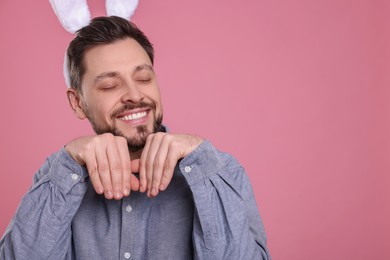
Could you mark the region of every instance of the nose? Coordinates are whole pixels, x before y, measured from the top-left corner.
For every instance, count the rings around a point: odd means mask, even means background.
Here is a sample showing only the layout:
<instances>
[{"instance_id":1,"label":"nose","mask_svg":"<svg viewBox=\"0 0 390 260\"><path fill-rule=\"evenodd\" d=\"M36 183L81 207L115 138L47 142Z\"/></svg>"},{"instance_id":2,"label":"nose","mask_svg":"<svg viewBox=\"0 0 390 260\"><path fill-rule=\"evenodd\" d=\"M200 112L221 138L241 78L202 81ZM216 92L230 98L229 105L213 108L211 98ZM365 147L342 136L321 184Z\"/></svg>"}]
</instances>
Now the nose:
<instances>
[{"instance_id":1,"label":"nose","mask_svg":"<svg viewBox=\"0 0 390 260\"><path fill-rule=\"evenodd\" d=\"M133 103L138 103L143 100L144 96L142 92L140 91L139 90L135 83L131 81L128 81L124 86L124 91L121 100L124 103L130 102Z\"/></svg>"}]
</instances>

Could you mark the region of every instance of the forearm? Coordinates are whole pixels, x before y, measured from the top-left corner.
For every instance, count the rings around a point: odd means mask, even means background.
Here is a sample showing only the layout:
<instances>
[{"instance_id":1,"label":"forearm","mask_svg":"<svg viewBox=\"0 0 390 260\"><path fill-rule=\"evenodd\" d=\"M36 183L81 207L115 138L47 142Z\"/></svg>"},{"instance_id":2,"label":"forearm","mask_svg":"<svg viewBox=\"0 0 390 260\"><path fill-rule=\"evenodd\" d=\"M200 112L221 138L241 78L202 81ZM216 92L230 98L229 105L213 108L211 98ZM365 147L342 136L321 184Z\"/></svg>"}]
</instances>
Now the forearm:
<instances>
[{"instance_id":1,"label":"forearm","mask_svg":"<svg viewBox=\"0 0 390 260\"><path fill-rule=\"evenodd\" d=\"M86 174L85 170L72 160L63 149L50 157L34 177L34 183L28 193L24 196L12 221L0 242L0 253L1 259L46 259L52 255L61 260L66 254L67 246L63 246L70 242L71 236L71 222L81 202L86 189L86 184L84 181ZM62 247L58 247L57 244L62 244Z\"/></svg>"},{"instance_id":2,"label":"forearm","mask_svg":"<svg viewBox=\"0 0 390 260\"><path fill-rule=\"evenodd\" d=\"M227 155L219 153L211 144L205 143L196 151L180 163L182 171L188 182L193 193L195 205L194 228L193 240L197 259L270 259L266 247L266 238L262 222L258 212L250 183L242 167L231 157Z\"/></svg>"}]
</instances>

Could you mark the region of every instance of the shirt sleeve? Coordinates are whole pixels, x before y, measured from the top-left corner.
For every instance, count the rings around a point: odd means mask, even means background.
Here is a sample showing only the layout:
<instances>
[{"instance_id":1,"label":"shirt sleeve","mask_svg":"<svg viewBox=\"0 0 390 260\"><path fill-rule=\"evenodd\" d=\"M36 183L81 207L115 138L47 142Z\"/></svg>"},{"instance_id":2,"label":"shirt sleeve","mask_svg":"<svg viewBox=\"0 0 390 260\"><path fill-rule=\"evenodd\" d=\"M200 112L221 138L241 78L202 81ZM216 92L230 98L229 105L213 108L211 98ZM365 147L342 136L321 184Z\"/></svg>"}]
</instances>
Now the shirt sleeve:
<instances>
[{"instance_id":1,"label":"shirt sleeve","mask_svg":"<svg viewBox=\"0 0 390 260\"><path fill-rule=\"evenodd\" d=\"M12 220L0 241L0 259L64 259L68 257L71 241L71 223L74 216L80 205L87 187L85 179L88 175L87 170L76 163L63 148L58 152L49 157L44 164L34 176L33 184L22 200Z\"/></svg>"},{"instance_id":2,"label":"shirt sleeve","mask_svg":"<svg viewBox=\"0 0 390 260\"><path fill-rule=\"evenodd\" d=\"M193 194L195 207L193 237L195 259L271 259L266 245L266 234L257 208L253 191L248 178L244 170L232 156L218 151L206 140L197 148L180 162L179 166L188 183Z\"/></svg>"}]
</instances>

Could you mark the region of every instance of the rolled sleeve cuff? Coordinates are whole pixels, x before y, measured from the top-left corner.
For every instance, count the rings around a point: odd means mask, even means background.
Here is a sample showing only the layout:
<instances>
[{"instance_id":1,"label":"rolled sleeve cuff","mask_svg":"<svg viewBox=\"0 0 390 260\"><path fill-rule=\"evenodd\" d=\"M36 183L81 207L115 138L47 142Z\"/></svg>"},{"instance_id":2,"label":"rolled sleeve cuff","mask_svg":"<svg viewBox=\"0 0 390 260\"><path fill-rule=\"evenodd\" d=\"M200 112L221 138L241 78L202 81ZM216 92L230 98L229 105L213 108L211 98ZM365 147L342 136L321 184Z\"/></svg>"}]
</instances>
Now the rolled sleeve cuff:
<instances>
[{"instance_id":1,"label":"rolled sleeve cuff","mask_svg":"<svg viewBox=\"0 0 390 260\"><path fill-rule=\"evenodd\" d=\"M205 140L204 142L200 144L197 148L185 157L180 161L179 166L180 170L186 179L188 184L191 185L201 182L214 176L218 173L220 169L223 165L223 161L221 160L220 153L209 141Z\"/></svg>"},{"instance_id":2,"label":"rolled sleeve cuff","mask_svg":"<svg viewBox=\"0 0 390 260\"><path fill-rule=\"evenodd\" d=\"M53 162L50 169L49 174L49 178L53 184L57 186L62 189L66 194L77 184L84 181L87 176L88 178L88 173L86 167L81 166L66 152L65 148L62 148Z\"/></svg>"}]
</instances>

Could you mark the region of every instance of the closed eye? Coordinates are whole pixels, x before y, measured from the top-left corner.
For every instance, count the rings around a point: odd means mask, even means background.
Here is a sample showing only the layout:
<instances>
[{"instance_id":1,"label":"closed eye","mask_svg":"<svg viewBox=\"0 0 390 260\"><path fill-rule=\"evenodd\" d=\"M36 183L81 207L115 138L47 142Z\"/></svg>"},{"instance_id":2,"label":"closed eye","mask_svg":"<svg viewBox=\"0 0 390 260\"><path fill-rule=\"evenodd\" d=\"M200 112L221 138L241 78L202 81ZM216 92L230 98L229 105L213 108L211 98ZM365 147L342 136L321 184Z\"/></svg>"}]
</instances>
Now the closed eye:
<instances>
[{"instance_id":1,"label":"closed eye","mask_svg":"<svg viewBox=\"0 0 390 260\"><path fill-rule=\"evenodd\" d=\"M148 83L149 83L153 80L150 78L140 78L142 79L137 79L137 82L145 84Z\"/></svg>"},{"instance_id":2,"label":"closed eye","mask_svg":"<svg viewBox=\"0 0 390 260\"><path fill-rule=\"evenodd\" d=\"M106 91L114 89L119 85L105 85L98 88L101 90Z\"/></svg>"}]
</instances>

